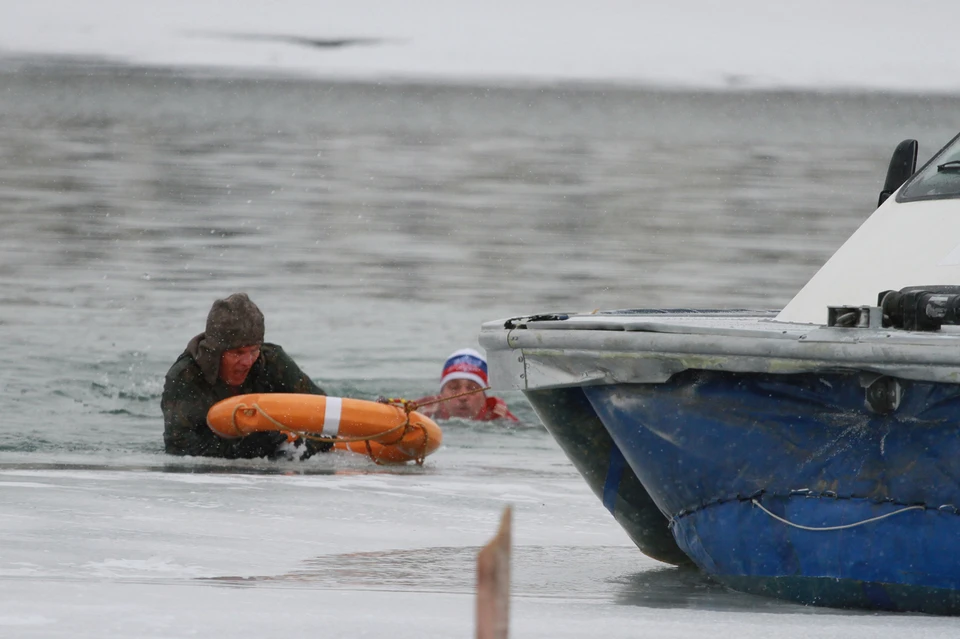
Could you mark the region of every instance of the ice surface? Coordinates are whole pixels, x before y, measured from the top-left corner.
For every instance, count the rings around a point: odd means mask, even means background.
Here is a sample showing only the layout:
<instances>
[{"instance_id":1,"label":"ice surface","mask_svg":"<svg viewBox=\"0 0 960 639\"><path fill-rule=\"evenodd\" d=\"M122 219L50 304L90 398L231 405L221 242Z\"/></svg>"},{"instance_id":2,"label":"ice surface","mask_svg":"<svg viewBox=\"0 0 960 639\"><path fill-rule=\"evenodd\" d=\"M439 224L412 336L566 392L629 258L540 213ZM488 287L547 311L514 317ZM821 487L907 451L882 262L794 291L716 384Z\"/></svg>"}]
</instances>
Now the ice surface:
<instances>
[{"instance_id":1,"label":"ice surface","mask_svg":"<svg viewBox=\"0 0 960 639\"><path fill-rule=\"evenodd\" d=\"M950 0L929 0L908 6L892 0L866 0L793 2L692 0L651 3L610 0L553 2L546 0L505 1L357 0L350 2L176 0L158 3L147 0L5 0L0 25L0 52L104 57L135 64L246 68L269 72L293 72L328 77L475 80L607 81L717 88L769 87L960 91L960 63L950 49L960 11ZM323 48L266 40L261 36L291 36L326 40L369 38L374 42Z\"/></svg>"},{"instance_id":2,"label":"ice surface","mask_svg":"<svg viewBox=\"0 0 960 639\"><path fill-rule=\"evenodd\" d=\"M641 556L553 446L541 446L520 466L490 450L444 448L421 469L387 470L343 454L268 474L247 474L194 466L191 472L163 472L162 457L137 459L138 467L73 468L69 459L34 460L32 468L18 467L0 454L0 500L4 524L0 540L0 635L22 637L375 637L468 637L472 635L474 566L477 548L493 534L503 504L515 505L512 636L519 637L804 637L899 637L911 631L931 636L952 636L955 620L935 617L885 615L806 608L730 592L692 571L678 571Z\"/></svg>"}]
</instances>

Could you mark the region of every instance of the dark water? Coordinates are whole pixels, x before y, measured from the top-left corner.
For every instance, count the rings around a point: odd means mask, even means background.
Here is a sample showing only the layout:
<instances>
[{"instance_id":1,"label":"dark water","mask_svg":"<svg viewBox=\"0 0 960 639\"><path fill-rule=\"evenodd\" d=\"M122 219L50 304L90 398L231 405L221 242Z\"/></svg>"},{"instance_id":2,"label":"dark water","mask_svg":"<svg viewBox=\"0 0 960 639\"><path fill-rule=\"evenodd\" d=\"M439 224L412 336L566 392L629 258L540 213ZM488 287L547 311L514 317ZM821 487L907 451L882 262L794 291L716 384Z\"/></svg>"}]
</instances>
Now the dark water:
<instances>
[{"instance_id":1,"label":"dark water","mask_svg":"<svg viewBox=\"0 0 960 639\"><path fill-rule=\"evenodd\" d=\"M601 88L493 88L361 84L193 77L163 71L26 65L0 74L0 327L6 346L0 381L0 447L7 450L158 450L158 399L164 371L202 324L212 299L245 289L267 313L268 340L280 342L331 392L356 395L417 394L433 390L440 362L450 350L474 343L480 321L531 311L641 306L780 307L872 210L892 147L903 137L918 137L925 158L954 132L957 100L947 97L781 93L679 93ZM20 434L27 423L36 431L28 444ZM536 423L532 413L516 398L524 419Z\"/></svg>"}]
</instances>

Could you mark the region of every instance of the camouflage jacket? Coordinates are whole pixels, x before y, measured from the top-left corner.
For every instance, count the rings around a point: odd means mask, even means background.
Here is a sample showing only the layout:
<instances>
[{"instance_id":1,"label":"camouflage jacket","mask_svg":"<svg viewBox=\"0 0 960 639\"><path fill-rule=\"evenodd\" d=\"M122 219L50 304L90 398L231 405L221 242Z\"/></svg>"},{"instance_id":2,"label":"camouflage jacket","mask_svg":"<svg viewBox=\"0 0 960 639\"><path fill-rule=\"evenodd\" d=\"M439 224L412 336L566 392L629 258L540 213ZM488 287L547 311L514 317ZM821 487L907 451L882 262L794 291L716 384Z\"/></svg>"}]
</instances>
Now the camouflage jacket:
<instances>
[{"instance_id":1,"label":"camouflage jacket","mask_svg":"<svg viewBox=\"0 0 960 639\"><path fill-rule=\"evenodd\" d=\"M240 387L230 387L219 379L212 385L206 381L200 368L188 350L182 354L167 373L161 403L164 420L164 439L166 452L170 454L231 458L276 458L281 454L279 448L288 441L283 433L271 432L258 433L235 439L221 438L206 425L206 414L216 402L232 396L251 393L298 393L324 395L324 391L312 381L278 345L263 343L259 358ZM307 442L307 453L328 450L331 445Z\"/></svg>"}]
</instances>

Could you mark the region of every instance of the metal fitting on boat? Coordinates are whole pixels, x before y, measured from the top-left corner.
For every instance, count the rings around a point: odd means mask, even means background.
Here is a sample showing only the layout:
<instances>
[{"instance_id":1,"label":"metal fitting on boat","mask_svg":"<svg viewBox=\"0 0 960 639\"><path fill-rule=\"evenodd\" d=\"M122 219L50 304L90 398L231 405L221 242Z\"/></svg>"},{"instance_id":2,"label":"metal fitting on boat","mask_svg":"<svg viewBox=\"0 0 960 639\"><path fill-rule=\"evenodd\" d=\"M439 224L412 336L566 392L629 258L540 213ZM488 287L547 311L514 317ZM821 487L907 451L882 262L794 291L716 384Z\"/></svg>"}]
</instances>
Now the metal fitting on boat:
<instances>
[{"instance_id":1,"label":"metal fitting on boat","mask_svg":"<svg viewBox=\"0 0 960 639\"><path fill-rule=\"evenodd\" d=\"M882 325L882 313L880 307L862 306L829 306L827 326L831 327L854 328L880 328Z\"/></svg>"},{"instance_id":2,"label":"metal fitting on boat","mask_svg":"<svg viewBox=\"0 0 960 639\"><path fill-rule=\"evenodd\" d=\"M885 376L879 376L869 380L863 380L862 384L865 389L865 396L864 403L866 408L876 414L885 415L893 412L899 407L903 392L902 386L896 378Z\"/></svg>"},{"instance_id":3,"label":"metal fitting on boat","mask_svg":"<svg viewBox=\"0 0 960 639\"><path fill-rule=\"evenodd\" d=\"M937 331L944 325L960 325L960 286L917 286L904 288L897 291L884 291L879 294L878 299L883 312L885 326L914 331Z\"/></svg>"}]
</instances>

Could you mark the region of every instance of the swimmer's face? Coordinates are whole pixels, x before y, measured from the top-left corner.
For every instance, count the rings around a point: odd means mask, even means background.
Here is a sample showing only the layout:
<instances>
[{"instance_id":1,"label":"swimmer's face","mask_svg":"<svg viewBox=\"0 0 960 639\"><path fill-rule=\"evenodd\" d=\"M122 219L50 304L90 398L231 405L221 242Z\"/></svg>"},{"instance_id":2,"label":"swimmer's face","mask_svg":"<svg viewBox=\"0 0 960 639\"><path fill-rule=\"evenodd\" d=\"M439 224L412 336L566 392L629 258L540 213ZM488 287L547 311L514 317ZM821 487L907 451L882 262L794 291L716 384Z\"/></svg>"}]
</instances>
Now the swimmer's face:
<instances>
[{"instance_id":1,"label":"swimmer's face","mask_svg":"<svg viewBox=\"0 0 960 639\"><path fill-rule=\"evenodd\" d=\"M485 392L475 392L445 402L447 413L452 417L472 419L478 415L484 406L486 399ZM464 379L455 379L447 382L441 389L440 396L444 398L472 391L478 391L482 388L476 381Z\"/></svg>"}]
</instances>

